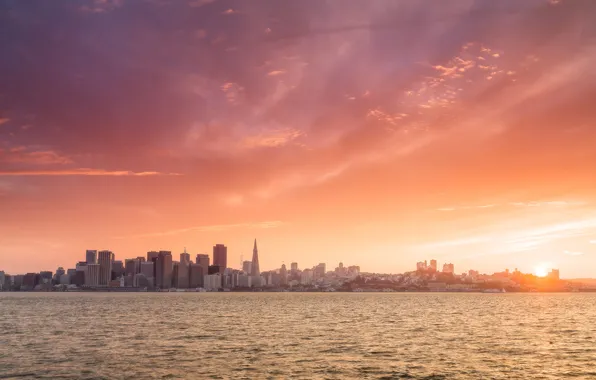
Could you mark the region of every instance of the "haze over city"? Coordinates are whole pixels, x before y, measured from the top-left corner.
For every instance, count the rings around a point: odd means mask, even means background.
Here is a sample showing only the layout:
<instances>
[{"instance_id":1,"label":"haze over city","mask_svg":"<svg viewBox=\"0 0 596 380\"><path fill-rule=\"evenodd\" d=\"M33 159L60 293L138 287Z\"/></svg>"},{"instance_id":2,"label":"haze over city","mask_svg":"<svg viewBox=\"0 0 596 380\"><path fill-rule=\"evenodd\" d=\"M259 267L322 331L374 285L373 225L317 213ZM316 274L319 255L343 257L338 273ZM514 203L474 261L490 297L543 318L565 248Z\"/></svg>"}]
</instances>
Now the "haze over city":
<instances>
[{"instance_id":1,"label":"haze over city","mask_svg":"<svg viewBox=\"0 0 596 380\"><path fill-rule=\"evenodd\" d=\"M226 244L231 267L251 257L254 238L259 240L260 268L273 269L297 260L307 269L321 262L358 264L363 272L397 273L414 270L414 263L432 258L457 265L457 272L472 269L490 273L508 269L540 274L557 267L565 278L593 277L596 263L596 109L593 104L596 93L596 1L566 0L412 2L408 1L244 1L90 0L77 2L0 1L0 39L3 51L0 63L0 270L15 274L73 266L87 249L109 249L122 258L142 256L151 250L210 254L214 243Z\"/></svg>"}]
</instances>

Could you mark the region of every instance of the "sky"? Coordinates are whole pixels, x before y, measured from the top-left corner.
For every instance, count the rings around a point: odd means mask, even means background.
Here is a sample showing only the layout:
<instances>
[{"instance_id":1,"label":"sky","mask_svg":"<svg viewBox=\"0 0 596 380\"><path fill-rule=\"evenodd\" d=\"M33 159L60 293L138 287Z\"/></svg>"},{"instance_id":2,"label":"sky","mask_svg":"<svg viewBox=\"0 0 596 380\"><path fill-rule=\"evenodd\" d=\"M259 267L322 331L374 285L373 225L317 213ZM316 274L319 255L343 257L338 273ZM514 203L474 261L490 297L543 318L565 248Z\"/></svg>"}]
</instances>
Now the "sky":
<instances>
[{"instance_id":1,"label":"sky","mask_svg":"<svg viewBox=\"0 0 596 380\"><path fill-rule=\"evenodd\" d=\"M395 273L414 270L417 261L434 259L454 264L457 274L472 268L488 273L509 268L532 273L538 267L559 268L563 278L596 277L596 3L592 0L456 0L452 1L344 0L89 0L73 1L0 0L0 270L16 273L74 267L88 249L111 249L119 260L143 255L152 250L211 254L213 244L226 243L231 268L252 257L253 238L258 240L261 268L267 271L295 261L304 269L324 261L331 270L341 262L368 272Z\"/></svg>"}]
</instances>

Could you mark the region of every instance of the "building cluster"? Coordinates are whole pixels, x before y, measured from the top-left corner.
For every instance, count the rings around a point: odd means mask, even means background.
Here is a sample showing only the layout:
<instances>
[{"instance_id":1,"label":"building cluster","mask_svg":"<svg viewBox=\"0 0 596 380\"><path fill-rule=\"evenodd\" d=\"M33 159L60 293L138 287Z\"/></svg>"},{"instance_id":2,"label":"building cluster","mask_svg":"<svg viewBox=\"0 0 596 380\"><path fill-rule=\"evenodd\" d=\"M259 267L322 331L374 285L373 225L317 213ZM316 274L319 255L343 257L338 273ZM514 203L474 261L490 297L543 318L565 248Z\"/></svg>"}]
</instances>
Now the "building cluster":
<instances>
[{"instance_id":1,"label":"building cluster","mask_svg":"<svg viewBox=\"0 0 596 380\"><path fill-rule=\"evenodd\" d=\"M345 267L342 263L333 271L327 272L325 263L321 263L310 269L299 270L298 263L291 263L290 270L283 264L278 270L266 271L260 270L257 242L255 238L251 261L243 261L241 270L228 267L228 254L226 245L216 244L213 248L212 261L208 254L197 254L193 261L190 254L185 251L179 254L179 262L174 259L171 251L149 251L146 255L124 260L116 260L115 254L108 250L86 250L85 260L76 263L75 267L67 270L60 267L53 273L49 271L10 276L0 272L0 290L43 290L68 289L153 290L170 291L174 289L183 291L187 290L210 291L258 288L288 288L301 289L315 287L328 288L341 286L345 282L355 278L360 274L360 268L356 266Z\"/></svg>"},{"instance_id":2,"label":"building cluster","mask_svg":"<svg viewBox=\"0 0 596 380\"><path fill-rule=\"evenodd\" d=\"M351 284L352 290L361 291L454 291L458 292L475 291L501 292L506 291L562 291L573 290L571 285L565 281L560 281L559 269L553 269L544 277L540 277L530 274L525 274L518 270L498 272L491 274L482 274L475 270L459 274L455 273L454 265L450 263L445 263L440 271L436 260L416 262L416 270L400 274L364 274Z\"/></svg>"}]
</instances>

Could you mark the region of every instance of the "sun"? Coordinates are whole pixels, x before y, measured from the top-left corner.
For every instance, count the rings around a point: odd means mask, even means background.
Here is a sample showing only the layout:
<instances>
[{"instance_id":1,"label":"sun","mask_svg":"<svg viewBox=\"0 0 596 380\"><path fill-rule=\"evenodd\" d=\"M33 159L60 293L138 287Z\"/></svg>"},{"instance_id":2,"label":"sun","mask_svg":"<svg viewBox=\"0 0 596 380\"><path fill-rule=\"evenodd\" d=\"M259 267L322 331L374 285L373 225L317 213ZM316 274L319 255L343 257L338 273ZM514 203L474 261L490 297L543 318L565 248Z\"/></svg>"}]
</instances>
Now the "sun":
<instances>
[{"instance_id":1,"label":"sun","mask_svg":"<svg viewBox=\"0 0 596 380\"><path fill-rule=\"evenodd\" d=\"M537 277L546 277L548 274L548 270L546 267L540 266L535 268L534 273Z\"/></svg>"}]
</instances>

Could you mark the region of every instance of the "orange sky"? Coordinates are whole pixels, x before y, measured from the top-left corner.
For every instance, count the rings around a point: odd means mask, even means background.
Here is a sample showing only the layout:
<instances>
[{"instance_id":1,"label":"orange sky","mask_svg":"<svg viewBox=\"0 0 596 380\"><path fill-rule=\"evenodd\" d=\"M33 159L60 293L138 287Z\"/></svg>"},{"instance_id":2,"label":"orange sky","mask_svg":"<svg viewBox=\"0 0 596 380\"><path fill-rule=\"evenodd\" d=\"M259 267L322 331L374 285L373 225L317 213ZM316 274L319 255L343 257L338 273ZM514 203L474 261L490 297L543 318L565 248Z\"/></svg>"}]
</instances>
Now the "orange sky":
<instances>
[{"instance_id":1,"label":"orange sky","mask_svg":"<svg viewBox=\"0 0 596 380\"><path fill-rule=\"evenodd\" d=\"M12 273L74 267L88 249L111 249L120 260L158 249L208 254L216 242L228 245L228 263L239 268L240 256L250 260L253 238L258 239L262 270L297 261L302 269L324 261L332 269L341 261L366 271L397 272L412 270L419 259L454 263L458 273L472 268L487 272L518 268L531 273L536 266L559 267L562 277L594 277L596 265L596 27L596 3L590 0L462 1L447 2L423 1L240 1L90 0L78 3L7 2L0 7L3 59L0 63L0 269Z\"/></svg>"}]
</instances>

